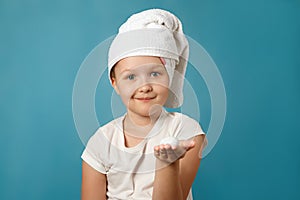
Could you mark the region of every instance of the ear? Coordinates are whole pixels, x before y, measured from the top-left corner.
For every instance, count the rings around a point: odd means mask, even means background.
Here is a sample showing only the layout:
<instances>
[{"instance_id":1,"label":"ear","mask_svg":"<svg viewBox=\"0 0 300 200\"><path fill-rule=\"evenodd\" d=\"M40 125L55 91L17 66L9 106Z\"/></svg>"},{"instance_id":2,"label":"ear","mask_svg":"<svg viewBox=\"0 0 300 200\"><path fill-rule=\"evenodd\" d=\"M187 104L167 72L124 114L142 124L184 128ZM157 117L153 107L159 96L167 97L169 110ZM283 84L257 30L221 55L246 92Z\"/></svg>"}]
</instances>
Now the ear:
<instances>
[{"instance_id":1,"label":"ear","mask_svg":"<svg viewBox=\"0 0 300 200\"><path fill-rule=\"evenodd\" d=\"M116 78L115 77L111 77L111 84L114 89L119 96L119 90L117 84Z\"/></svg>"}]
</instances>

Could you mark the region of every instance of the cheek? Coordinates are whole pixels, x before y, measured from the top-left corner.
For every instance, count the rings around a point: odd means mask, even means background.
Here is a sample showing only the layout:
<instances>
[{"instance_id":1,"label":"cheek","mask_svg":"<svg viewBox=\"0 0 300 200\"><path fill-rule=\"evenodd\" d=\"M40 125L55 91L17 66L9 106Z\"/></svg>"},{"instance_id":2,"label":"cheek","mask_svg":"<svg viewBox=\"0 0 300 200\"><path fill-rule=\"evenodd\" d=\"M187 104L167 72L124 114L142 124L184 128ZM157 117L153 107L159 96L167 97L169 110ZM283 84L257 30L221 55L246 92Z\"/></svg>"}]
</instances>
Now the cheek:
<instances>
[{"instance_id":1,"label":"cheek","mask_svg":"<svg viewBox=\"0 0 300 200\"><path fill-rule=\"evenodd\" d=\"M167 86L161 85L156 85L155 87L155 91L159 94L164 98L167 98L169 93L169 90Z\"/></svg>"},{"instance_id":2,"label":"cheek","mask_svg":"<svg viewBox=\"0 0 300 200\"><path fill-rule=\"evenodd\" d=\"M135 92L141 85L142 84L138 81L121 81L123 80L119 81L117 85L121 96L127 97L131 97Z\"/></svg>"},{"instance_id":3,"label":"cheek","mask_svg":"<svg viewBox=\"0 0 300 200\"><path fill-rule=\"evenodd\" d=\"M166 75L162 77L160 77L160 78L156 80L156 84L160 85L162 87L168 87L169 85L169 79L167 75Z\"/></svg>"},{"instance_id":4,"label":"cheek","mask_svg":"<svg viewBox=\"0 0 300 200\"><path fill-rule=\"evenodd\" d=\"M119 94L121 98L125 105L126 104L127 104L129 99L130 99L133 94L134 91L133 88L128 85L122 84L120 84L119 86L118 84Z\"/></svg>"}]
</instances>

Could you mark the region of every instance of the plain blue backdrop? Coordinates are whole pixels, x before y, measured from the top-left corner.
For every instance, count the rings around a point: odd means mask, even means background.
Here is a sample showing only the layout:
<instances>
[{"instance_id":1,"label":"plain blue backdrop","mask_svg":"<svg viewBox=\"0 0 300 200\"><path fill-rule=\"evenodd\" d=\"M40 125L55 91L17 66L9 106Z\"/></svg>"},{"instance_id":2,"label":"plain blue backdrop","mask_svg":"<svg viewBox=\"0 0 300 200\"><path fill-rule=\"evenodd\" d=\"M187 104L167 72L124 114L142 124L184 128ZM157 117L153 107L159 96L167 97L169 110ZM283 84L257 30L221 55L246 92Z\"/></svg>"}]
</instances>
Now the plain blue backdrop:
<instances>
[{"instance_id":1,"label":"plain blue backdrop","mask_svg":"<svg viewBox=\"0 0 300 200\"><path fill-rule=\"evenodd\" d=\"M81 161L80 156L84 147L79 138L73 122L72 109L72 92L74 80L81 63L91 50L102 41L116 33L117 29L130 14L149 8L163 8L173 12L183 21L185 33L196 40L205 48L215 61L223 78L227 94L227 113L225 125L221 136L216 146L202 162L193 187L194 199L213 200L231 200L300 199L300 123L299 119L300 105L300 0L201 0L197 1L169 0L119 0L101 1L55 0L49 1L27 0L0 0L0 152L1 156L0 175L0 200L33 199L53 200L52 199L72 200L80 198L81 171ZM210 108L203 108L203 129L207 129ZM194 73L189 71L188 76ZM111 90L107 84L107 90Z\"/></svg>"}]
</instances>

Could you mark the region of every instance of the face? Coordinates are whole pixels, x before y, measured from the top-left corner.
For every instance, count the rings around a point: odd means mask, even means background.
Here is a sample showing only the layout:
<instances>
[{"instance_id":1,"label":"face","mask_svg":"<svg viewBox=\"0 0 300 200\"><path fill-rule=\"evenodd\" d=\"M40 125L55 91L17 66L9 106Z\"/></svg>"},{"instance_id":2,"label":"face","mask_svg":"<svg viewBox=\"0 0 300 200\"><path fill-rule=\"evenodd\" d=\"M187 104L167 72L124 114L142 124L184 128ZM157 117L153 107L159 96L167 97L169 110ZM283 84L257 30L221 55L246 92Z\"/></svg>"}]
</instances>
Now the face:
<instances>
[{"instance_id":1,"label":"face","mask_svg":"<svg viewBox=\"0 0 300 200\"><path fill-rule=\"evenodd\" d=\"M155 108L159 107L160 108L164 105L168 97L168 86L169 80L167 72L164 66L161 61L158 57L146 56L136 56L132 57L125 58L119 61L114 68L114 77L112 77L112 84L115 90L120 96L124 104L127 108L127 111L143 117L151 115L148 113L154 112Z\"/></svg>"}]
</instances>

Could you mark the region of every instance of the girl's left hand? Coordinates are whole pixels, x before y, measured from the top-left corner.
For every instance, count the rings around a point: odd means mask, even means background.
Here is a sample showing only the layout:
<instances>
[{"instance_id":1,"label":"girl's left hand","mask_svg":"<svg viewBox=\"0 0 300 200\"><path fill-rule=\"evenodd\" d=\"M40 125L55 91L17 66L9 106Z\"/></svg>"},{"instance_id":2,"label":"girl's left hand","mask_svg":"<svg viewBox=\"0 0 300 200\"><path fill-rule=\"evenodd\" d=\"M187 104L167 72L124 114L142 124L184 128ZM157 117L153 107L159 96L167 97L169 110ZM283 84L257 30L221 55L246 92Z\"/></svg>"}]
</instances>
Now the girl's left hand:
<instances>
[{"instance_id":1,"label":"girl's left hand","mask_svg":"<svg viewBox=\"0 0 300 200\"><path fill-rule=\"evenodd\" d=\"M182 158L183 158L186 152L191 149L195 146L195 142L192 140L181 140L177 146L172 146L169 144L164 144L158 145L154 147L154 153L155 157L162 161L166 163L173 163L173 162Z\"/></svg>"}]
</instances>

